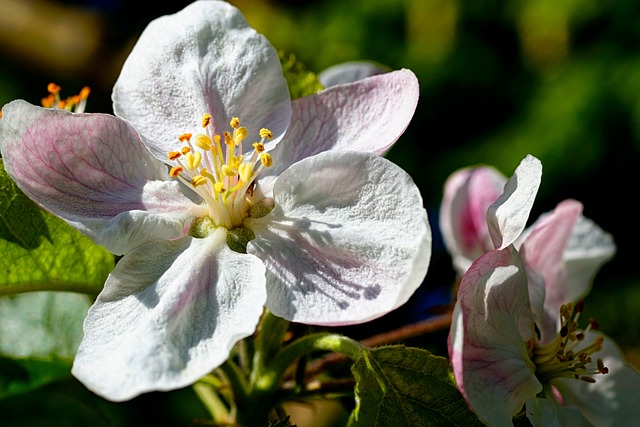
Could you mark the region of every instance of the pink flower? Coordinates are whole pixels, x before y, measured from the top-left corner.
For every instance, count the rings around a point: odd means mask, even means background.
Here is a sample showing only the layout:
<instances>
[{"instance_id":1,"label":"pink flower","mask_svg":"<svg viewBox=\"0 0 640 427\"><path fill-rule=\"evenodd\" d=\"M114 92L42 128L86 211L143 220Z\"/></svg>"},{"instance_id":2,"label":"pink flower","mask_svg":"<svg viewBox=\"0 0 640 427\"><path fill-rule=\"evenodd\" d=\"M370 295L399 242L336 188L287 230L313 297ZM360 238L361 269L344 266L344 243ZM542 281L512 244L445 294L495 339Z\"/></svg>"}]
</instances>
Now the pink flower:
<instances>
[{"instance_id":1,"label":"pink flower","mask_svg":"<svg viewBox=\"0 0 640 427\"><path fill-rule=\"evenodd\" d=\"M511 426L513 416L526 415L534 426L561 425L627 425L629 419L638 419L640 412L631 391L640 387L640 377L634 368L625 363L620 351L612 340L598 332L594 322L579 322L583 305L581 301L588 292L592 277L603 262L613 255L615 248L611 237L582 215L582 204L573 200L566 200L558 205L554 211L544 215L512 243L505 232L501 240L494 232L493 241L507 243L487 252L475 260L462 276L449 337L449 353L457 383L466 400L482 421L492 426ZM516 212L511 213L504 194L490 207L493 212L501 212L504 218L522 218L520 207L532 204L523 200L515 204ZM518 194L520 185L531 189L531 184L520 179L505 187L505 193Z\"/></svg>"}]
</instances>

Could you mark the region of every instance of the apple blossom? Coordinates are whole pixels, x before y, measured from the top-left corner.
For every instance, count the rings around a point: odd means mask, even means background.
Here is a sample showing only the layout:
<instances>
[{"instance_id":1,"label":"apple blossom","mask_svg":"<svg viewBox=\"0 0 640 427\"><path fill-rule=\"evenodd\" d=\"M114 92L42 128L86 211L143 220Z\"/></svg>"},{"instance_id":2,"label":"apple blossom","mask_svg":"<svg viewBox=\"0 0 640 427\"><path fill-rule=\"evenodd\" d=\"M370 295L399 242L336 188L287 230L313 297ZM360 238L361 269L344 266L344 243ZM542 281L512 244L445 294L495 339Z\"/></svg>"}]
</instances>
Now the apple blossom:
<instances>
[{"instance_id":1,"label":"apple blossom","mask_svg":"<svg viewBox=\"0 0 640 427\"><path fill-rule=\"evenodd\" d=\"M109 400L122 401L151 390L170 390L189 385L224 362L238 341L253 333L265 306L273 313L290 321L321 325L346 325L372 320L404 304L425 277L431 255L431 232L419 191L408 174L378 154L385 152L405 130L415 110L419 93L417 79L409 70L395 71L331 88L291 102L275 49L248 25L237 9L223 1L197 1L179 12L150 22L124 64L113 91L114 115L78 113L36 107L18 99L5 106L0 124L0 147L7 171L28 197L121 257L86 318L83 338L71 372L91 390Z\"/></svg>"},{"instance_id":2,"label":"apple blossom","mask_svg":"<svg viewBox=\"0 0 640 427\"><path fill-rule=\"evenodd\" d=\"M628 391L640 385L640 378L634 368L624 362L620 351L610 339L597 331L597 324L591 320L582 328L578 322L583 309L582 299L588 293L591 280L597 269L616 252L611 236L582 215L582 204L574 200L564 200L553 211L543 215L530 227L523 231L523 207L530 207L535 193L529 190L538 185L540 174L517 170L516 177L507 182L504 193L488 208L488 231L472 227L466 229L471 237L490 235L495 248L478 257L463 274L460 283L449 336L449 353L455 377L462 394L481 420L492 426L510 426L514 416L525 414L534 426L559 425L623 425L630 417L637 419L638 406L631 403ZM474 177L485 180L488 169L455 175L453 180ZM511 226L495 218L513 218ZM474 208L466 207L463 211L480 216ZM534 178L534 186L522 178L526 175ZM476 197L476 206L488 203L480 197ZM514 202L516 194L527 195Z\"/></svg>"},{"instance_id":3,"label":"apple blossom","mask_svg":"<svg viewBox=\"0 0 640 427\"><path fill-rule=\"evenodd\" d=\"M629 425L629 420L637 420L640 415L635 392L640 386L640 376L636 369L625 362L620 350L610 338L599 332L594 321L584 322L585 327L581 327L579 322L583 307L581 300L565 302L556 313L558 328L553 331L545 330L536 323L536 312L546 311L528 296L539 283L528 280L528 272L517 250L511 245L504 249L491 251L476 260L462 278L454 311L449 339L449 353L458 387L471 407L482 421L491 426L513 426L512 417L526 415L534 426L573 426L577 425L616 426Z\"/></svg>"}]
</instances>

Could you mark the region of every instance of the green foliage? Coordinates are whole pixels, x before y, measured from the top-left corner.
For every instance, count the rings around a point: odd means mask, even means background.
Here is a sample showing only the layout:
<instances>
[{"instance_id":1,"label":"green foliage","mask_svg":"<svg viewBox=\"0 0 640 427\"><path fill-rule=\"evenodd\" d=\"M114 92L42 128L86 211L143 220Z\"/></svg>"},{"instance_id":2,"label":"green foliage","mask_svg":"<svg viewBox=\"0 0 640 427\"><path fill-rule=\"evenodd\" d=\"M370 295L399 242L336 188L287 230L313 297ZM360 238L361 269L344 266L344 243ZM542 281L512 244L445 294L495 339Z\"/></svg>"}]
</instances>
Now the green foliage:
<instances>
[{"instance_id":1,"label":"green foliage","mask_svg":"<svg viewBox=\"0 0 640 427\"><path fill-rule=\"evenodd\" d=\"M59 379L69 377L71 362L53 357L46 359L27 358L19 359L13 359L5 357L0 357L0 399L34 390Z\"/></svg>"},{"instance_id":2,"label":"green foliage","mask_svg":"<svg viewBox=\"0 0 640 427\"><path fill-rule=\"evenodd\" d=\"M287 54L282 51L279 51L279 55L284 75L289 87L290 95L292 99L296 99L305 96L313 94L317 92L323 88L315 74L307 69L304 64L298 60L294 54Z\"/></svg>"},{"instance_id":3,"label":"green foliage","mask_svg":"<svg viewBox=\"0 0 640 427\"><path fill-rule=\"evenodd\" d=\"M0 330L0 354L19 358L30 357L48 358L57 357L70 359L74 356L82 336L82 323L91 302L87 296L82 294L62 292L35 292L24 294L0 297Z\"/></svg>"},{"instance_id":4,"label":"green foliage","mask_svg":"<svg viewBox=\"0 0 640 427\"><path fill-rule=\"evenodd\" d=\"M356 407L351 416L349 426L375 427L403 425L438 426L482 426L482 424L468 408L454 383L448 360L434 355L423 349L400 346L386 346L366 352L355 363L352 370L356 380Z\"/></svg>"},{"instance_id":5,"label":"green foliage","mask_svg":"<svg viewBox=\"0 0 640 427\"><path fill-rule=\"evenodd\" d=\"M42 210L22 193L8 175L0 160L0 239L0 296L30 291L47 290L74 291L96 295L101 289L107 276L114 266L114 257L102 247L98 246L60 219Z\"/></svg>"}]
</instances>

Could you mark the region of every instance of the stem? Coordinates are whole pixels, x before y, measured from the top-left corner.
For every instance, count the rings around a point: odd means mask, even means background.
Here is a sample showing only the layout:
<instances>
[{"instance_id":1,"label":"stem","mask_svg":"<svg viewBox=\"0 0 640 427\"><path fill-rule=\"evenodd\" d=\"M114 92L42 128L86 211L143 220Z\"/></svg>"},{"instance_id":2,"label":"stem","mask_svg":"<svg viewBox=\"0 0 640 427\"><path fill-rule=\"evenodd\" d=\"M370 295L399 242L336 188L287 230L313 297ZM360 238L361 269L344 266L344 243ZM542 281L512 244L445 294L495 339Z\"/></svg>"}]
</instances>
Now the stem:
<instances>
[{"instance_id":1,"label":"stem","mask_svg":"<svg viewBox=\"0 0 640 427\"><path fill-rule=\"evenodd\" d=\"M244 374L238 366L230 359L228 359L218 368L224 375L227 379L231 387L236 402L243 402L247 400L248 396L248 386Z\"/></svg>"},{"instance_id":2,"label":"stem","mask_svg":"<svg viewBox=\"0 0 640 427\"><path fill-rule=\"evenodd\" d=\"M235 422L230 415L228 409L220 398L218 394L210 384L202 381L199 381L192 385L194 391L209 413L216 424L225 425L231 425Z\"/></svg>"}]
</instances>

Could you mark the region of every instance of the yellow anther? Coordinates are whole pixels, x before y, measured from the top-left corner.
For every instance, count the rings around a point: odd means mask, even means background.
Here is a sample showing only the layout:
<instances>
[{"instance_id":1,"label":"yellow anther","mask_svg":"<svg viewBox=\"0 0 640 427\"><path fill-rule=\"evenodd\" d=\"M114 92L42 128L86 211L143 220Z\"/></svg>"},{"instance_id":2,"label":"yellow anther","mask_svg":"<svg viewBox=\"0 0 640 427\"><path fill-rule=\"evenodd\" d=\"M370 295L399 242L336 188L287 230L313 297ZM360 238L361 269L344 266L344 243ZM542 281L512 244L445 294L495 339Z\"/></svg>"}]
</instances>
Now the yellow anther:
<instances>
[{"instance_id":1,"label":"yellow anther","mask_svg":"<svg viewBox=\"0 0 640 427\"><path fill-rule=\"evenodd\" d=\"M181 142L190 141L192 134L190 133L185 133L178 136L178 140Z\"/></svg>"},{"instance_id":2,"label":"yellow anther","mask_svg":"<svg viewBox=\"0 0 640 427\"><path fill-rule=\"evenodd\" d=\"M185 165L187 169L192 170L196 169L200 165L202 158L202 157L201 153L196 151L197 152L191 153L187 153L185 156Z\"/></svg>"},{"instance_id":3,"label":"yellow anther","mask_svg":"<svg viewBox=\"0 0 640 427\"><path fill-rule=\"evenodd\" d=\"M212 144L212 142L209 136L205 134L197 134L195 138L195 145L201 149L205 151L209 150Z\"/></svg>"},{"instance_id":4,"label":"yellow anther","mask_svg":"<svg viewBox=\"0 0 640 427\"><path fill-rule=\"evenodd\" d=\"M246 137L248 133L248 132L245 126L237 128L234 132L234 140L236 145L239 145Z\"/></svg>"},{"instance_id":5,"label":"yellow anther","mask_svg":"<svg viewBox=\"0 0 640 427\"><path fill-rule=\"evenodd\" d=\"M273 162L271 155L267 153L262 153L260 156L260 160L262 164L263 165L268 168L272 166Z\"/></svg>"},{"instance_id":6,"label":"yellow anther","mask_svg":"<svg viewBox=\"0 0 640 427\"><path fill-rule=\"evenodd\" d=\"M265 151L265 147L263 143L259 142L254 142L253 145L254 148L257 153L261 153Z\"/></svg>"},{"instance_id":7,"label":"yellow anther","mask_svg":"<svg viewBox=\"0 0 640 427\"><path fill-rule=\"evenodd\" d=\"M49 83L47 87L48 92L52 94L56 94L60 92L61 88L61 87L54 83Z\"/></svg>"},{"instance_id":8,"label":"yellow anther","mask_svg":"<svg viewBox=\"0 0 640 427\"><path fill-rule=\"evenodd\" d=\"M224 193L226 190L223 183L221 182L216 182L214 185L214 191L217 193Z\"/></svg>"},{"instance_id":9,"label":"yellow anther","mask_svg":"<svg viewBox=\"0 0 640 427\"><path fill-rule=\"evenodd\" d=\"M232 177L236 175L237 175L237 171L233 168L226 164L221 167L221 171L224 176Z\"/></svg>"},{"instance_id":10,"label":"yellow anther","mask_svg":"<svg viewBox=\"0 0 640 427\"><path fill-rule=\"evenodd\" d=\"M193 177L191 181L191 184L195 187L206 184L207 181L206 178L201 175L197 175Z\"/></svg>"},{"instance_id":11,"label":"yellow anther","mask_svg":"<svg viewBox=\"0 0 640 427\"><path fill-rule=\"evenodd\" d=\"M174 178L176 178L179 174L183 172L183 168L180 166L176 166L170 169L169 175Z\"/></svg>"},{"instance_id":12,"label":"yellow anther","mask_svg":"<svg viewBox=\"0 0 640 427\"><path fill-rule=\"evenodd\" d=\"M173 160L171 161L178 159L181 155L181 153L176 151L172 151L168 153L168 156L169 160Z\"/></svg>"},{"instance_id":13,"label":"yellow anther","mask_svg":"<svg viewBox=\"0 0 640 427\"><path fill-rule=\"evenodd\" d=\"M240 121L238 117L233 117L230 122L230 126L235 129L239 127Z\"/></svg>"},{"instance_id":14,"label":"yellow anther","mask_svg":"<svg viewBox=\"0 0 640 427\"><path fill-rule=\"evenodd\" d=\"M202 118L201 122L201 126L204 128L206 128L210 123L211 119L211 115L207 113L205 113Z\"/></svg>"},{"instance_id":15,"label":"yellow anther","mask_svg":"<svg viewBox=\"0 0 640 427\"><path fill-rule=\"evenodd\" d=\"M86 86L82 88L79 94L79 98L82 100L86 100L90 94L90 88L87 86Z\"/></svg>"},{"instance_id":16,"label":"yellow anther","mask_svg":"<svg viewBox=\"0 0 640 427\"><path fill-rule=\"evenodd\" d=\"M261 138L271 139L273 138L273 134L269 129L263 128L262 128L259 133Z\"/></svg>"},{"instance_id":17,"label":"yellow anther","mask_svg":"<svg viewBox=\"0 0 640 427\"><path fill-rule=\"evenodd\" d=\"M227 131L226 130L223 134L224 136L224 140L225 144L229 145L233 145L234 143L231 133Z\"/></svg>"}]
</instances>

